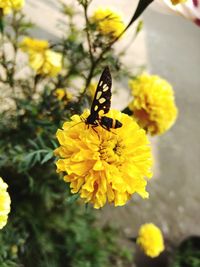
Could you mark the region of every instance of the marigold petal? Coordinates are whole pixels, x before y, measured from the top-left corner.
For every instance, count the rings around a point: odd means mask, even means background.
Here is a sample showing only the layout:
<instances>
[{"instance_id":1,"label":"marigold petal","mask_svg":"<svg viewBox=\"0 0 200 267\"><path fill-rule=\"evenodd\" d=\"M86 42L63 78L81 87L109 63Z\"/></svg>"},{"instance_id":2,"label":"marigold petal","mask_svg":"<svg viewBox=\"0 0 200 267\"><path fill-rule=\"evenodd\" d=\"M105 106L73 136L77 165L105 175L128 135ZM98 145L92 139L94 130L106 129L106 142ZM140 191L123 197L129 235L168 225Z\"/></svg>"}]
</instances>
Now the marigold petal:
<instances>
[{"instance_id":1,"label":"marigold petal","mask_svg":"<svg viewBox=\"0 0 200 267\"><path fill-rule=\"evenodd\" d=\"M96 162L93 167L93 170L96 171L104 170L104 166L102 161L100 160L96 161Z\"/></svg>"},{"instance_id":2,"label":"marigold petal","mask_svg":"<svg viewBox=\"0 0 200 267\"><path fill-rule=\"evenodd\" d=\"M130 197L131 196L127 193L122 194L118 192L115 192L115 196L114 205L117 206L123 206L127 201Z\"/></svg>"}]
</instances>

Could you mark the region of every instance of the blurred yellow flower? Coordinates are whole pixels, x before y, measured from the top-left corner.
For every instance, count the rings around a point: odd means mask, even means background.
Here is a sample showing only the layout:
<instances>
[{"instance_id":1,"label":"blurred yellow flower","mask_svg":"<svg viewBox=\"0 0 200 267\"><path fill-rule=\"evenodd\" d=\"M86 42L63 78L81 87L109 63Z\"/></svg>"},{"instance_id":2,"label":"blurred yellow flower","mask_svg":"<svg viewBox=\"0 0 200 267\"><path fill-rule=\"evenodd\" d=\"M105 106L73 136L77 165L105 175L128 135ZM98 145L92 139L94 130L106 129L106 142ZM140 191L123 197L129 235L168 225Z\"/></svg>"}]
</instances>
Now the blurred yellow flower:
<instances>
[{"instance_id":1,"label":"blurred yellow flower","mask_svg":"<svg viewBox=\"0 0 200 267\"><path fill-rule=\"evenodd\" d=\"M55 90L55 94L58 100L60 100L60 101L64 99L65 100L70 101L72 98L72 94L66 90L62 88L58 88Z\"/></svg>"},{"instance_id":2,"label":"blurred yellow flower","mask_svg":"<svg viewBox=\"0 0 200 267\"><path fill-rule=\"evenodd\" d=\"M91 22L95 23L97 26L97 28L102 35L104 35L114 38L118 37L123 31L125 29L125 25L123 21L122 20L121 16L117 13L108 8L98 8L94 13L92 17L91 18Z\"/></svg>"},{"instance_id":3,"label":"blurred yellow flower","mask_svg":"<svg viewBox=\"0 0 200 267\"><path fill-rule=\"evenodd\" d=\"M172 88L170 84L166 81L158 76L153 75L143 74L136 79L129 81L129 85L132 91L134 97L133 101L129 105L129 109L133 112L134 116L141 127L146 130L149 134L153 135L157 135L162 134L168 130L174 123L177 117L178 111L175 102L174 93Z\"/></svg>"},{"instance_id":4,"label":"blurred yellow flower","mask_svg":"<svg viewBox=\"0 0 200 267\"><path fill-rule=\"evenodd\" d=\"M7 191L7 184L3 181L1 177L0 178L0 229L1 229L5 226L7 222L8 214L10 211L10 206L11 202L10 197Z\"/></svg>"},{"instance_id":5,"label":"blurred yellow flower","mask_svg":"<svg viewBox=\"0 0 200 267\"><path fill-rule=\"evenodd\" d=\"M59 88L55 90L55 94L58 100L62 100L64 98L65 94L65 90L61 88Z\"/></svg>"},{"instance_id":6,"label":"blurred yellow flower","mask_svg":"<svg viewBox=\"0 0 200 267\"><path fill-rule=\"evenodd\" d=\"M132 194L137 193L144 198L148 198L148 193L145 188L147 183L146 178L151 178L152 156L150 145L144 130L140 128L136 122L129 116L118 111L112 110L105 115L118 120L124 125L120 128L108 131L99 126L93 128L85 124L84 121L89 115L88 109L81 116L77 115L72 116L70 122L65 122L62 130L60 129L56 133L60 146L55 151L55 155L60 158L56 163L58 172L65 172L64 180L70 183L72 193L79 193L81 198L84 198L86 202L92 203L96 209L103 207L107 202L112 203L116 206L122 206L129 200Z\"/></svg>"},{"instance_id":7,"label":"blurred yellow flower","mask_svg":"<svg viewBox=\"0 0 200 267\"><path fill-rule=\"evenodd\" d=\"M42 52L46 51L49 47L49 45L48 41L44 40L41 40L28 37L24 37L24 38L20 44L20 48L25 52L31 53L29 52Z\"/></svg>"},{"instance_id":8,"label":"blurred yellow flower","mask_svg":"<svg viewBox=\"0 0 200 267\"><path fill-rule=\"evenodd\" d=\"M36 71L36 73L41 75L48 76L55 76L61 71L62 67L62 56L60 53L52 51L53 50L49 49L49 45L47 41L43 40L33 39L34 38L25 37L21 43L20 42L20 46L23 51L28 53L29 57L29 63L32 69Z\"/></svg>"},{"instance_id":9,"label":"blurred yellow flower","mask_svg":"<svg viewBox=\"0 0 200 267\"><path fill-rule=\"evenodd\" d=\"M61 71L62 67L62 55L49 49L45 51L43 61L43 62L38 69L37 64L37 63L34 58L34 57L33 53L32 56L30 58L30 64L35 71L39 74L50 76L55 76Z\"/></svg>"},{"instance_id":10,"label":"blurred yellow flower","mask_svg":"<svg viewBox=\"0 0 200 267\"><path fill-rule=\"evenodd\" d=\"M146 255L153 258L159 256L161 252L163 252L165 248L164 246L164 242L161 230L155 225L152 223L148 223L144 224L140 227L136 243L139 245Z\"/></svg>"},{"instance_id":11,"label":"blurred yellow flower","mask_svg":"<svg viewBox=\"0 0 200 267\"><path fill-rule=\"evenodd\" d=\"M13 11L11 10L20 10L24 5L24 0L0 0L0 9L2 9L4 15L9 14L11 12Z\"/></svg>"}]
</instances>

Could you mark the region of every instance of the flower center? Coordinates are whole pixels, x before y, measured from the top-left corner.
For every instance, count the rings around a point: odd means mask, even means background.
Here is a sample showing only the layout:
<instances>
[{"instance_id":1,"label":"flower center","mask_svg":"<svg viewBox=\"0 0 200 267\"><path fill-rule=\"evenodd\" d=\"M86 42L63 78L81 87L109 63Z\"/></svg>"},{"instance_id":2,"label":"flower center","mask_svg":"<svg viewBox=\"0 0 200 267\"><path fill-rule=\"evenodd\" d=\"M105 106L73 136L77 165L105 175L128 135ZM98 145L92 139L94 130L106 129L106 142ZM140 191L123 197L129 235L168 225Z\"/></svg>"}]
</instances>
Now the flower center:
<instances>
[{"instance_id":1,"label":"flower center","mask_svg":"<svg viewBox=\"0 0 200 267\"><path fill-rule=\"evenodd\" d=\"M117 163L115 164L119 164L121 162L122 148L121 141L116 138L112 138L108 140L103 140L101 143L99 147L99 151L101 160L103 160L110 164Z\"/></svg>"}]
</instances>

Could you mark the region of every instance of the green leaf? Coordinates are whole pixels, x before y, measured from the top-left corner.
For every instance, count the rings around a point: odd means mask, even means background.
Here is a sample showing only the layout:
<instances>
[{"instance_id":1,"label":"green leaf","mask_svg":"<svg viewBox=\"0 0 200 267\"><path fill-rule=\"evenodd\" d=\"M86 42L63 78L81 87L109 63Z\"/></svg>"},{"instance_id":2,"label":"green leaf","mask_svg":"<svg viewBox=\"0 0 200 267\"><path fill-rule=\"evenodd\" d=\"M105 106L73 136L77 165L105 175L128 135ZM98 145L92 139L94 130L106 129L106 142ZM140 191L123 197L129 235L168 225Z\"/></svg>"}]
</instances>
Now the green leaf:
<instances>
[{"instance_id":1,"label":"green leaf","mask_svg":"<svg viewBox=\"0 0 200 267\"><path fill-rule=\"evenodd\" d=\"M34 149L39 149L39 148L38 144L33 141L34 140L29 139L28 142L29 143L33 146L32 147L36 148Z\"/></svg>"},{"instance_id":2,"label":"green leaf","mask_svg":"<svg viewBox=\"0 0 200 267\"><path fill-rule=\"evenodd\" d=\"M49 153L45 155L45 156L41 162L41 164L43 164L50 160L50 159L54 157L53 151L49 151Z\"/></svg>"},{"instance_id":3,"label":"green leaf","mask_svg":"<svg viewBox=\"0 0 200 267\"><path fill-rule=\"evenodd\" d=\"M33 161L35 157L35 152L35 151L28 154L24 157L24 162L25 162L27 166L32 165L33 165Z\"/></svg>"},{"instance_id":4,"label":"green leaf","mask_svg":"<svg viewBox=\"0 0 200 267\"><path fill-rule=\"evenodd\" d=\"M79 194L75 194L73 195L68 197L67 202L67 203L71 204L75 202L79 197Z\"/></svg>"},{"instance_id":5,"label":"green leaf","mask_svg":"<svg viewBox=\"0 0 200 267\"><path fill-rule=\"evenodd\" d=\"M56 149L58 146L58 144L53 140L51 140L51 142L54 148Z\"/></svg>"}]
</instances>

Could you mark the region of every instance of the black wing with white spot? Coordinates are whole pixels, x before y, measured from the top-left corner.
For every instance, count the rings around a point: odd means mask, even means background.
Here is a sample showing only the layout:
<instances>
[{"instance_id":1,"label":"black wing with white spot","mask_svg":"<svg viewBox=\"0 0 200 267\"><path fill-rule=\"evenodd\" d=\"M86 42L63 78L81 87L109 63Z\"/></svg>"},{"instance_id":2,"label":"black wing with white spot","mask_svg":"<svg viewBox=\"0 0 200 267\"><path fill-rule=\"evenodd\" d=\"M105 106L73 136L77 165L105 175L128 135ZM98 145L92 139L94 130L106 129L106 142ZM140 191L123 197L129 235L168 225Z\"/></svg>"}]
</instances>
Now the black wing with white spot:
<instances>
[{"instance_id":1,"label":"black wing with white spot","mask_svg":"<svg viewBox=\"0 0 200 267\"><path fill-rule=\"evenodd\" d=\"M101 112L102 110L104 115L105 114L110 110L111 100L111 92L112 80L110 72L108 67L106 67L103 72L100 78L95 94L92 104L91 109L91 114L97 119L98 119L100 110Z\"/></svg>"}]
</instances>

